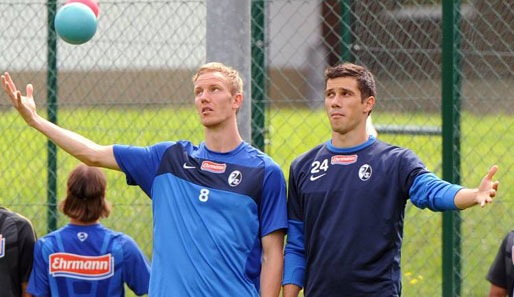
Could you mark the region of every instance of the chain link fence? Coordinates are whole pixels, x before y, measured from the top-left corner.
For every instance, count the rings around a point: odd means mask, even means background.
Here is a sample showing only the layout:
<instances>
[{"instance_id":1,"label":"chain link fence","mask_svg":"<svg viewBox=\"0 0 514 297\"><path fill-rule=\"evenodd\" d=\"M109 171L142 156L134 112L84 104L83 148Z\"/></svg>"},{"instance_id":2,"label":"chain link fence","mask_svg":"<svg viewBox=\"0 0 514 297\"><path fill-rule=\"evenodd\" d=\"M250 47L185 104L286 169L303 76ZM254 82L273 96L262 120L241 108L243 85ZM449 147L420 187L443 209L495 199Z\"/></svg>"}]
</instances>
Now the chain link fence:
<instances>
[{"instance_id":1,"label":"chain link fence","mask_svg":"<svg viewBox=\"0 0 514 297\"><path fill-rule=\"evenodd\" d=\"M279 163L287 176L290 162L301 153L330 138L330 128L323 109L323 69L341 61L350 61L365 65L375 74L378 88L377 104L372 115L381 139L389 143L412 148L438 177L443 175L441 130L443 13L441 1L389 0L383 1L361 0L253 0L252 5L252 84L253 141ZM205 1L152 0L132 1L100 1L99 30L90 42L76 47L57 41L57 123L102 144L123 143L143 146L166 140L188 139L198 144L203 139L203 129L197 120L193 106L191 77L198 66L206 62L206 27L207 10ZM461 248L455 250L461 260L461 296L484 296L490 287L485 276L503 237L514 225L511 214L513 193L509 186L514 182L508 173L514 164L509 149L512 145L514 71L514 5L508 1L463 1L459 4L457 46L456 96L461 105L460 146L455 147L461 163L456 168L463 184L474 188L492 164L499 164L500 193L492 207L462 211ZM32 219L39 236L47 233L48 223L55 213L48 211L48 180L57 177L56 198L63 198L67 173L79 162L60 150L57 155L57 171L55 177L47 171L47 139L27 126L10 106L7 96L0 95L0 203ZM42 0L0 0L0 68L11 73L19 88L30 82L34 85L39 112L46 117L48 57L47 34L47 2ZM403 296L442 296L442 223L441 214L415 208L409 202L406 209L402 264ZM113 202L113 213L103 224L133 236L147 255L151 258L152 236L151 203L139 189L126 186L123 174L107 171L108 179L108 199ZM58 213L58 227L68 222Z\"/></svg>"}]
</instances>

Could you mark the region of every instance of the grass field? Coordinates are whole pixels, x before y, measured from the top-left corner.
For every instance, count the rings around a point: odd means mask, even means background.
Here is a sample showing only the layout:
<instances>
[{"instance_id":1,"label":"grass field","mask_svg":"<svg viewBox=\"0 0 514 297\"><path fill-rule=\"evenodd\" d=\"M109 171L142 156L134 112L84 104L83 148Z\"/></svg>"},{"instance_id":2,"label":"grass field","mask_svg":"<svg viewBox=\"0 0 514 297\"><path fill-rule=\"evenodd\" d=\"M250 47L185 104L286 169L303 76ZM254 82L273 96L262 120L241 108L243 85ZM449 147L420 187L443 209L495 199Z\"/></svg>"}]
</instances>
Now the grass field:
<instances>
[{"instance_id":1,"label":"grass field","mask_svg":"<svg viewBox=\"0 0 514 297\"><path fill-rule=\"evenodd\" d=\"M514 117L500 114L480 116L465 113L462 118L462 184L472 187L476 186L491 164L499 164L500 193L494 204L482 210L478 207L462 212L462 296L485 296L489 286L484 278L505 233L514 226L514 221L511 213L514 191L509 187L514 181L509 172L514 165L514 158L509 150L514 144L514 135L510 132L514 124ZM0 203L29 217L33 222L40 237L46 233L47 207L46 139L27 126L13 111L0 112ZM59 111L59 124L102 144L120 143L138 145L149 145L160 141L186 139L198 143L203 138L203 130L191 108L181 109L129 109L84 108L71 111L65 110ZM441 296L441 214L415 208L409 203L406 209L402 259L403 283L403 296ZM271 109L268 114L268 143L266 150L282 167L287 178L290 162L299 154L330 138L329 128L322 111L282 109ZM108 199L113 202L113 214L102 222L107 226L133 236L147 255L151 258L152 236L152 222L150 202L138 188L126 186L123 174L107 170L108 180ZM422 158L430 169L441 177L441 137L380 134L379 138L390 143L411 148ZM374 122L383 125L441 125L440 115L373 113ZM67 173L79 162L59 150L58 157L58 197L63 197ZM60 214L59 227L68 222ZM127 296L133 296L129 289Z\"/></svg>"}]
</instances>

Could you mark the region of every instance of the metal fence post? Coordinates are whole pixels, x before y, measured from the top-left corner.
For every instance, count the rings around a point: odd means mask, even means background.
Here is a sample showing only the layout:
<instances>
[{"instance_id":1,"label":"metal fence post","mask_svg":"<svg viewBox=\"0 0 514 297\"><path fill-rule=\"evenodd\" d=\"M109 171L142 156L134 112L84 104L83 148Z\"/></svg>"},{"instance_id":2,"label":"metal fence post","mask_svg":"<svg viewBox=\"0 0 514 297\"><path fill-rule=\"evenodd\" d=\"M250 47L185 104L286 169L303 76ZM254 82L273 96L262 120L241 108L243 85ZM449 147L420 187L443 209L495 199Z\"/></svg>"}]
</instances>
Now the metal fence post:
<instances>
[{"instance_id":1,"label":"metal fence post","mask_svg":"<svg viewBox=\"0 0 514 297\"><path fill-rule=\"evenodd\" d=\"M460 0L453 0L449 1L442 1L442 11L443 17L442 26L442 110L443 122L442 126L443 138L443 179L453 183L460 183L460 98L461 80L460 57ZM461 263L460 259L461 243L460 237L461 221L459 212L444 212L443 217L443 241L442 245L443 251L443 280L442 287L443 297L460 296L461 282Z\"/></svg>"},{"instance_id":2,"label":"metal fence post","mask_svg":"<svg viewBox=\"0 0 514 297\"><path fill-rule=\"evenodd\" d=\"M353 29L352 22L352 5L351 0L340 0L341 17L341 21L340 32L341 36L340 40L341 44L341 62L353 62L351 50L352 50L352 27Z\"/></svg>"},{"instance_id":3,"label":"metal fence post","mask_svg":"<svg viewBox=\"0 0 514 297\"><path fill-rule=\"evenodd\" d=\"M47 4L48 16L47 25L48 23L47 32L48 32L47 41L47 104L48 120L53 123L57 124L57 49L57 44L56 33L54 27L54 20L57 8L57 0L48 0ZM48 157L47 166L47 174L48 184L47 191L48 209L47 214L48 228L48 232L55 230L57 227L57 198L57 149L55 144L49 140L47 142Z\"/></svg>"},{"instance_id":4,"label":"metal fence post","mask_svg":"<svg viewBox=\"0 0 514 297\"><path fill-rule=\"evenodd\" d=\"M252 105L251 111L252 117L251 124L252 144L263 152L265 148L265 125L266 95L267 91L266 80L267 71L266 60L266 5L264 0L253 0L251 10L251 32L252 36L251 49L251 83Z\"/></svg>"}]
</instances>

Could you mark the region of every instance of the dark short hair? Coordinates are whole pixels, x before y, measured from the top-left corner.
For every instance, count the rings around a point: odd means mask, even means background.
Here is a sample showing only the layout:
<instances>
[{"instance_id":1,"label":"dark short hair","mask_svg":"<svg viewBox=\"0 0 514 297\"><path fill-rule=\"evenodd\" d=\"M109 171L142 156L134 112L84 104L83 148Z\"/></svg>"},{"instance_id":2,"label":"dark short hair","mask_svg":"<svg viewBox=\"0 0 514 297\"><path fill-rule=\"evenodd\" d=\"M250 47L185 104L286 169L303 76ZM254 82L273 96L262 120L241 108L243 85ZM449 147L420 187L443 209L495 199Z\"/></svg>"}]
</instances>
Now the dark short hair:
<instances>
[{"instance_id":1,"label":"dark short hair","mask_svg":"<svg viewBox=\"0 0 514 297\"><path fill-rule=\"evenodd\" d=\"M79 164L69 175L67 185L67 195L60 205L60 210L67 216L84 223L89 223L97 221L98 219L108 217L110 213L111 207L110 203L105 200L106 184L106 177L102 170L98 168L88 166L84 164Z\"/></svg>"},{"instance_id":2,"label":"dark short hair","mask_svg":"<svg viewBox=\"0 0 514 297\"><path fill-rule=\"evenodd\" d=\"M371 96L376 97L376 86L374 78L372 73L366 68L362 66L351 63L344 63L335 66L327 68L325 72L325 88L328 80L340 77L352 77L356 78L361 95L361 99L363 100Z\"/></svg>"}]
</instances>

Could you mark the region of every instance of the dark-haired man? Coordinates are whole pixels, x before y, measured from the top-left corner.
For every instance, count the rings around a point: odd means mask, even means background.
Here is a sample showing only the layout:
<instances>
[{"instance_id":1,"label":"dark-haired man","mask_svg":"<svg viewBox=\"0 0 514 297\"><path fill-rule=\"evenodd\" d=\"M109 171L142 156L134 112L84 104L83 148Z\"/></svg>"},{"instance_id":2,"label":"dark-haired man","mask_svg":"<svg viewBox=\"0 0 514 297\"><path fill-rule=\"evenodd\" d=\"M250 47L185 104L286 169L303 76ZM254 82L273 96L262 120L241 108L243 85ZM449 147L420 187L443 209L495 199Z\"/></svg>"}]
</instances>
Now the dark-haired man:
<instances>
[{"instance_id":1,"label":"dark-haired man","mask_svg":"<svg viewBox=\"0 0 514 297\"><path fill-rule=\"evenodd\" d=\"M284 297L297 296L301 287L305 287L305 296L333 297L338 296L401 296L400 252L402 240L404 210L408 197L418 207L439 211L464 209L480 203L482 207L493 201L499 182L491 182L498 166L493 166L476 189L466 189L443 181L428 171L423 163L411 150L390 145L368 135L366 131L366 120L374 107L376 94L374 76L364 67L348 63L326 69L325 107L332 130L332 139L303 154L293 161L290 172L288 199L289 231L285 252Z\"/></svg>"}]
</instances>

